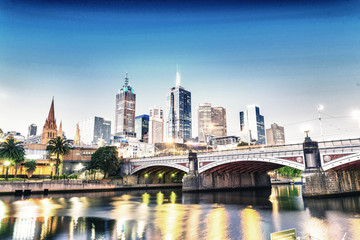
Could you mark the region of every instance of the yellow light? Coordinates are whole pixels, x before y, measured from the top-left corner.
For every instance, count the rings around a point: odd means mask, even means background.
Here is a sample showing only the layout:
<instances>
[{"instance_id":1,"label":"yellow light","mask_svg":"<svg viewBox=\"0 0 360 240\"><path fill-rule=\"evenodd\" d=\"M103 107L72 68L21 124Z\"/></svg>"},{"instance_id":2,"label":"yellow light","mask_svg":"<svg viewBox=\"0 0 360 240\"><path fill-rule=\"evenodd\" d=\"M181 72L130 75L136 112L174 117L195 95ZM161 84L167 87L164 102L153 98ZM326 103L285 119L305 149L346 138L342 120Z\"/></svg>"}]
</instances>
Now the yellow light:
<instances>
[{"instance_id":1,"label":"yellow light","mask_svg":"<svg viewBox=\"0 0 360 240\"><path fill-rule=\"evenodd\" d=\"M148 205L150 201L150 194L146 193L145 192L142 196L142 203Z\"/></svg>"},{"instance_id":2,"label":"yellow light","mask_svg":"<svg viewBox=\"0 0 360 240\"><path fill-rule=\"evenodd\" d=\"M158 205L162 205L164 200L164 194L161 192L160 191L157 195L157 203Z\"/></svg>"},{"instance_id":3,"label":"yellow light","mask_svg":"<svg viewBox=\"0 0 360 240\"><path fill-rule=\"evenodd\" d=\"M175 173L173 173L172 172L171 177L175 177Z\"/></svg>"},{"instance_id":4,"label":"yellow light","mask_svg":"<svg viewBox=\"0 0 360 240\"><path fill-rule=\"evenodd\" d=\"M161 178L162 176L161 172L160 174L159 172L158 177Z\"/></svg>"},{"instance_id":5,"label":"yellow light","mask_svg":"<svg viewBox=\"0 0 360 240\"><path fill-rule=\"evenodd\" d=\"M52 163L50 163L50 165L52 168L54 164Z\"/></svg>"},{"instance_id":6,"label":"yellow light","mask_svg":"<svg viewBox=\"0 0 360 240\"><path fill-rule=\"evenodd\" d=\"M177 195L172 191L170 195L170 201L173 205L174 204L176 203L176 199Z\"/></svg>"},{"instance_id":7,"label":"yellow light","mask_svg":"<svg viewBox=\"0 0 360 240\"><path fill-rule=\"evenodd\" d=\"M144 176L146 178L150 175L146 173Z\"/></svg>"},{"instance_id":8,"label":"yellow light","mask_svg":"<svg viewBox=\"0 0 360 240\"><path fill-rule=\"evenodd\" d=\"M10 162L9 161L5 161L4 165L7 166L11 165L10 164Z\"/></svg>"}]
</instances>

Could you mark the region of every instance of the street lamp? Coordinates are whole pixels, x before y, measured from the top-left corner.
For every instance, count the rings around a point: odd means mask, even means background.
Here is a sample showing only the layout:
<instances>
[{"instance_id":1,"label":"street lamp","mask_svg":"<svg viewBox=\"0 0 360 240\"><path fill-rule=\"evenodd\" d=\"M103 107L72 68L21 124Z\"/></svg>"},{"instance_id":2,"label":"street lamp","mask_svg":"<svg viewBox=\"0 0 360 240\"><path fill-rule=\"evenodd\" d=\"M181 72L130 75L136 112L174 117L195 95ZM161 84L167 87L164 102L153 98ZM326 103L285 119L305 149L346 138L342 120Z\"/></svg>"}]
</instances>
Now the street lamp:
<instances>
[{"instance_id":1,"label":"street lamp","mask_svg":"<svg viewBox=\"0 0 360 240\"><path fill-rule=\"evenodd\" d=\"M318 116L320 127L321 137L324 142L323 130L322 126L321 111L322 109L323 111L324 107L323 105L319 105L317 106L318 112Z\"/></svg>"},{"instance_id":2,"label":"street lamp","mask_svg":"<svg viewBox=\"0 0 360 240\"><path fill-rule=\"evenodd\" d=\"M5 161L4 165L6 166L6 174L5 179L7 182L8 178L8 174L10 162L9 161Z\"/></svg>"}]
</instances>

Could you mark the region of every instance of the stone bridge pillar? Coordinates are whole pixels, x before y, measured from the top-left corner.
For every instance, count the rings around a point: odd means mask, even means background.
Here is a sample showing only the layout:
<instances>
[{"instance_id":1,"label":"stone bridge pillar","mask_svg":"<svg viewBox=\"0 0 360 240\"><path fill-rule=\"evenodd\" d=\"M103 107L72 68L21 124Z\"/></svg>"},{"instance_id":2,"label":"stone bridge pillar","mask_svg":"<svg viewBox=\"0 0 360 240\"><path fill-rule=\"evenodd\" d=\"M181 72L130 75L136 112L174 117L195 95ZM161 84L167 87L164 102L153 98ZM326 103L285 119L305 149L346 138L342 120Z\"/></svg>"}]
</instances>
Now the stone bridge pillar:
<instances>
[{"instance_id":1,"label":"stone bridge pillar","mask_svg":"<svg viewBox=\"0 0 360 240\"><path fill-rule=\"evenodd\" d=\"M336 171L330 170L325 172L322 168L319 150L317 142L313 141L308 137L306 137L303 146L304 153L305 159L305 170L302 175L302 191L303 197L318 197L334 195L339 195L360 192L360 171Z\"/></svg>"}]
</instances>

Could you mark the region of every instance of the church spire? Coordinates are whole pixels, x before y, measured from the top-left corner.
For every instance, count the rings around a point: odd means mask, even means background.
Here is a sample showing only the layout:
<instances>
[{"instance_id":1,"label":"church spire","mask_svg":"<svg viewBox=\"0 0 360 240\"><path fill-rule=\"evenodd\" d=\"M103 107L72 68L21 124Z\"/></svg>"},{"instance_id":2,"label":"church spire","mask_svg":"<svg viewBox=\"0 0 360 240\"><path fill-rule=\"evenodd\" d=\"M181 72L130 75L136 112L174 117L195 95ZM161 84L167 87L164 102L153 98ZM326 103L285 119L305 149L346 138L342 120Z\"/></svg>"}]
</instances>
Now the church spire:
<instances>
[{"instance_id":1,"label":"church spire","mask_svg":"<svg viewBox=\"0 0 360 240\"><path fill-rule=\"evenodd\" d=\"M73 145L80 145L80 137L79 124L77 124L76 128L76 132L74 140Z\"/></svg>"},{"instance_id":2,"label":"church spire","mask_svg":"<svg viewBox=\"0 0 360 240\"><path fill-rule=\"evenodd\" d=\"M51 106L49 112L48 117L45 122L43 129L42 135L41 144L47 144L49 140L56 137L57 135L57 128L55 116L54 105L54 99L53 97L51 104Z\"/></svg>"},{"instance_id":3,"label":"church spire","mask_svg":"<svg viewBox=\"0 0 360 240\"><path fill-rule=\"evenodd\" d=\"M58 135L57 136L62 138L63 133L62 130L62 121L61 121L59 126Z\"/></svg>"}]
</instances>

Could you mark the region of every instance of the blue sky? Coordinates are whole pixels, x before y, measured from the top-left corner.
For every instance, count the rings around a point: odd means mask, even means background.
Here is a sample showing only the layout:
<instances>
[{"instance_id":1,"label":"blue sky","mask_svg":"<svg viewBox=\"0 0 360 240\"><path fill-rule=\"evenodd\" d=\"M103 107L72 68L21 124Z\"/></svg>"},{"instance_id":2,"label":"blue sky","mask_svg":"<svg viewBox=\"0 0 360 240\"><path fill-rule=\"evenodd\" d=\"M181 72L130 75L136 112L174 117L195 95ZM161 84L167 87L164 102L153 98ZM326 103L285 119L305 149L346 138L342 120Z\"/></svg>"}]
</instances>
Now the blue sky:
<instances>
[{"instance_id":1,"label":"blue sky","mask_svg":"<svg viewBox=\"0 0 360 240\"><path fill-rule=\"evenodd\" d=\"M76 122L96 115L114 120L116 91L122 86L125 72L129 72L130 81L137 95L137 115L147 113L150 107L157 106L166 109L166 94L175 83L176 63L181 65L182 85L192 92L193 136L197 136L197 107L199 103L207 102L227 108L228 135L239 135L239 112L252 103L259 105L267 127L274 122L284 125L288 142L300 142L303 138L303 130L310 129L315 139L319 137L319 122L306 120L317 118L317 104L324 104L324 133L326 139L360 137L359 122L350 117L352 111L360 107L360 3L356 1L319 1L315 4L311 1L218 1L200 2L192 1L103 1L101 5L94 1L17 1L1 1L0 6L0 128L6 131L16 130L26 135L28 125L35 122L41 130L48 112L52 96L54 96L56 118L63 121L63 127L69 139L74 137Z\"/></svg>"}]
</instances>

